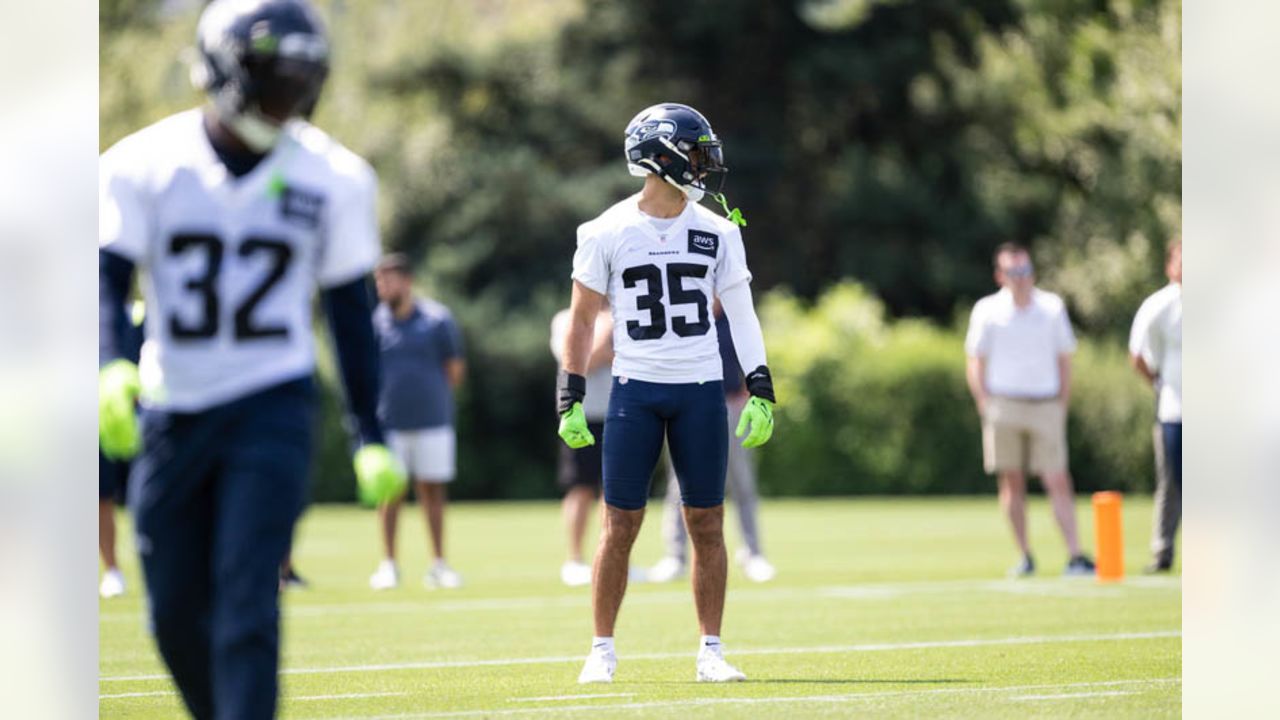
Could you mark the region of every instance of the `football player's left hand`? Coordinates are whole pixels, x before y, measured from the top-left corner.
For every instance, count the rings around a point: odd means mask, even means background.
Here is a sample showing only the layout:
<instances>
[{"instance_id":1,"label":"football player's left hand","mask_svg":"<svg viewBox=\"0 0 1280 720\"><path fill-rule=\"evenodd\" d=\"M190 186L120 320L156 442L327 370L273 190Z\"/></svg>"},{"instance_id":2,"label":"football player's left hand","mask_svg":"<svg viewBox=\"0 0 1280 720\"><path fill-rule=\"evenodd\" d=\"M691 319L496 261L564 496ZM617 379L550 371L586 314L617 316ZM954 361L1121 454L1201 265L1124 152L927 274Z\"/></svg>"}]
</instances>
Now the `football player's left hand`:
<instances>
[{"instance_id":1,"label":"football player's left hand","mask_svg":"<svg viewBox=\"0 0 1280 720\"><path fill-rule=\"evenodd\" d=\"M747 432L747 436L742 443L743 448L754 448L765 444L771 437L774 425L773 414L773 403L760 397L752 396L742 411L735 435L740 438Z\"/></svg>"},{"instance_id":2,"label":"football player's left hand","mask_svg":"<svg viewBox=\"0 0 1280 720\"><path fill-rule=\"evenodd\" d=\"M103 455L111 459L120 460L130 459L136 455L141 444L135 405L140 389L139 370L134 363L122 359L110 362L100 369L98 406L99 414L99 443Z\"/></svg>"},{"instance_id":3,"label":"football player's left hand","mask_svg":"<svg viewBox=\"0 0 1280 720\"><path fill-rule=\"evenodd\" d=\"M392 501L401 496L407 488L407 475L399 460L384 444L370 444L362 447L355 453L354 464L360 500L367 505L378 505Z\"/></svg>"},{"instance_id":4,"label":"football player's left hand","mask_svg":"<svg viewBox=\"0 0 1280 720\"><path fill-rule=\"evenodd\" d=\"M578 449L595 444L595 439L589 428L581 402L575 402L561 416L558 433L570 449Z\"/></svg>"}]
</instances>

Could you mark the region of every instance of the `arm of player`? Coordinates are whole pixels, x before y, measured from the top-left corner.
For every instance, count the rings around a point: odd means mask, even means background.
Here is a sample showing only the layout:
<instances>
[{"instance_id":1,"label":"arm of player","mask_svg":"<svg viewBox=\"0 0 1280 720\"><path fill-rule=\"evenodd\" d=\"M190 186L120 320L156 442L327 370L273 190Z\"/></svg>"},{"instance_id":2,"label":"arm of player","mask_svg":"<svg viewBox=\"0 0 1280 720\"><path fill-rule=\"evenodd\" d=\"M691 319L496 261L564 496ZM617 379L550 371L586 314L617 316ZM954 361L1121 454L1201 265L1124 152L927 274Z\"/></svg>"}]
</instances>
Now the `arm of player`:
<instances>
[{"instance_id":1,"label":"arm of player","mask_svg":"<svg viewBox=\"0 0 1280 720\"><path fill-rule=\"evenodd\" d=\"M456 388L462 384L466 374L466 364L465 360L459 357L447 359L445 365L446 377L451 387Z\"/></svg>"},{"instance_id":2,"label":"arm of player","mask_svg":"<svg viewBox=\"0 0 1280 720\"><path fill-rule=\"evenodd\" d=\"M575 449L595 444L595 439L588 429L582 406L586 388L585 379L593 341L595 325L604 297L575 279L569 317L569 326L563 354L562 370L559 379L558 404L557 409L561 417L559 434L568 446Z\"/></svg>"},{"instance_id":3,"label":"arm of player","mask_svg":"<svg viewBox=\"0 0 1280 720\"><path fill-rule=\"evenodd\" d=\"M1060 391L1059 398L1064 407L1069 406L1072 381L1072 372L1071 355L1068 353L1061 353L1058 357L1058 366L1060 382Z\"/></svg>"},{"instance_id":4,"label":"arm of player","mask_svg":"<svg viewBox=\"0 0 1280 720\"><path fill-rule=\"evenodd\" d=\"M140 381L136 365L125 357L124 348L126 344L129 325L126 303L134 275L134 263L111 251L100 250L99 309L99 441L103 454L110 458L125 459L133 457L140 449L140 436L136 419L135 404L140 391Z\"/></svg>"},{"instance_id":5,"label":"arm of player","mask_svg":"<svg viewBox=\"0 0 1280 720\"><path fill-rule=\"evenodd\" d=\"M984 415L987 395L984 381L986 369L986 359L980 356L970 355L966 361L966 378L969 390L973 398L980 416Z\"/></svg>"},{"instance_id":6,"label":"arm of player","mask_svg":"<svg viewBox=\"0 0 1280 720\"><path fill-rule=\"evenodd\" d=\"M362 276L357 279L322 291L321 300L329 325L337 356L349 414L360 445L384 443L384 436L377 416L380 364L380 356L371 320L374 307L367 277Z\"/></svg>"},{"instance_id":7,"label":"arm of player","mask_svg":"<svg viewBox=\"0 0 1280 720\"><path fill-rule=\"evenodd\" d=\"M741 282L720 292L719 298L730 327L734 347L744 374L748 393L752 396L743 410L736 431L737 438L747 434L742 447L752 448L762 445L770 439L773 431L773 406L776 402L771 375L768 368L762 331L755 310L749 282Z\"/></svg>"},{"instance_id":8,"label":"arm of player","mask_svg":"<svg viewBox=\"0 0 1280 720\"><path fill-rule=\"evenodd\" d=\"M587 372L591 373L601 368L611 365L613 358L612 321L607 312L602 312L598 318L594 327L594 334L592 346L587 365Z\"/></svg>"},{"instance_id":9,"label":"arm of player","mask_svg":"<svg viewBox=\"0 0 1280 720\"><path fill-rule=\"evenodd\" d=\"M349 415L353 422L360 447L355 453L354 462L361 500L370 505L386 502L399 496L407 485L404 469L384 444L384 437L377 414L380 368L380 355L371 320L374 307L373 296L367 276L361 276L355 280L323 290L320 298L330 326L345 391Z\"/></svg>"}]
</instances>

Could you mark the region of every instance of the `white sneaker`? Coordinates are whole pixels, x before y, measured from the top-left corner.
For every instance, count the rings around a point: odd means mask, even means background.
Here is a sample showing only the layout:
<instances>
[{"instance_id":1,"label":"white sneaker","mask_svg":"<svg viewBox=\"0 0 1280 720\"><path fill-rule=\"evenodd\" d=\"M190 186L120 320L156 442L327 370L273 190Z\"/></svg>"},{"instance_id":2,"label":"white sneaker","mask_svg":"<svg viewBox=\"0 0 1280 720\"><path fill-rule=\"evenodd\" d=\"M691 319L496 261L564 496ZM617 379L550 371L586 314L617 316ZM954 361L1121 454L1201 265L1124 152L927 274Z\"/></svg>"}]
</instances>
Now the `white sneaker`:
<instances>
[{"instance_id":1,"label":"white sneaker","mask_svg":"<svg viewBox=\"0 0 1280 720\"><path fill-rule=\"evenodd\" d=\"M611 683L616 669L617 661L615 653L600 647L594 647L586 660L578 679L579 684L596 683Z\"/></svg>"},{"instance_id":2,"label":"white sneaker","mask_svg":"<svg viewBox=\"0 0 1280 720\"><path fill-rule=\"evenodd\" d=\"M378 591L392 589L398 586L398 572L395 562L389 559L384 559L378 566L375 572L369 579L369 584L372 589Z\"/></svg>"},{"instance_id":3,"label":"white sneaker","mask_svg":"<svg viewBox=\"0 0 1280 720\"><path fill-rule=\"evenodd\" d=\"M121 572L116 568L110 568L104 572L99 591L101 597L107 599L117 597L123 595L126 587L124 578Z\"/></svg>"},{"instance_id":4,"label":"white sneaker","mask_svg":"<svg viewBox=\"0 0 1280 720\"><path fill-rule=\"evenodd\" d=\"M734 682L746 680L746 676L740 671L725 660L719 648L713 649L705 647L698 652L696 667L697 671L696 678L698 682Z\"/></svg>"},{"instance_id":5,"label":"white sneaker","mask_svg":"<svg viewBox=\"0 0 1280 720\"><path fill-rule=\"evenodd\" d=\"M560 576L564 584L572 587L590 585L592 578L592 570L591 566L581 562L573 561L567 561L561 566Z\"/></svg>"},{"instance_id":6,"label":"white sneaker","mask_svg":"<svg viewBox=\"0 0 1280 720\"><path fill-rule=\"evenodd\" d=\"M679 559L668 555L660 560L646 572L646 579L650 582L661 583L670 582L682 577L685 573L685 567L683 562Z\"/></svg>"},{"instance_id":7,"label":"white sneaker","mask_svg":"<svg viewBox=\"0 0 1280 720\"><path fill-rule=\"evenodd\" d=\"M772 580L776 574L776 570L772 564L762 555L750 555L743 564L743 570L747 577L752 581L758 583L763 583Z\"/></svg>"},{"instance_id":8,"label":"white sneaker","mask_svg":"<svg viewBox=\"0 0 1280 720\"><path fill-rule=\"evenodd\" d=\"M428 587L446 589L456 589L461 587L463 583L460 574L455 571L442 560L438 560L424 577L424 582Z\"/></svg>"}]
</instances>

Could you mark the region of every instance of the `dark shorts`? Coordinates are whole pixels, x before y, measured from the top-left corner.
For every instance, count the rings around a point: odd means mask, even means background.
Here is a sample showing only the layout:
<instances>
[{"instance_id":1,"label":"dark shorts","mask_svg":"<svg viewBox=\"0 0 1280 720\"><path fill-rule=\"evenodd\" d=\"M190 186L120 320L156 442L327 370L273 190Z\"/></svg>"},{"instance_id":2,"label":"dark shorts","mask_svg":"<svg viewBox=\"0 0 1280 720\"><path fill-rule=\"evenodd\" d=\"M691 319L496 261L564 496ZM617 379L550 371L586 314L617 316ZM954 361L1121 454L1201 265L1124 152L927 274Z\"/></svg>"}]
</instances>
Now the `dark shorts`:
<instances>
[{"instance_id":1,"label":"dark shorts","mask_svg":"<svg viewBox=\"0 0 1280 720\"><path fill-rule=\"evenodd\" d=\"M589 422L588 426L590 431L597 440L596 444L575 450L561 443L558 467L558 487L565 492L576 486L586 486L598 489L601 485L602 471L602 450L604 427L604 422Z\"/></svg>"},{"instance_id":2,"label":"dark shorts","mask_svg":"<svg viewBox=\"0 0 1280 720\"><path fill-rule=\"evenodd\" d=\"M603 442L603 484L605 501L609 505L628 510L640 510L647 502L651 478L665 439L680 483L681 497L685 505L701 508L720 506L724 500L727 456L727 414L722 381L680 384L657 384L631 379L625 382L614 378Z\"/></svg>"},{"instance_id":3,"label":"dark shorts","mask_svg":"<svg viewBox=\"0 0 1280 720\"><path fill-rule=\"evenodd\" d=\"M99 451L99 501L113 500L116 504L124 504L126 483L131 463L127 461L115 461L107 458Z\"/></svg>"}]
</instances>

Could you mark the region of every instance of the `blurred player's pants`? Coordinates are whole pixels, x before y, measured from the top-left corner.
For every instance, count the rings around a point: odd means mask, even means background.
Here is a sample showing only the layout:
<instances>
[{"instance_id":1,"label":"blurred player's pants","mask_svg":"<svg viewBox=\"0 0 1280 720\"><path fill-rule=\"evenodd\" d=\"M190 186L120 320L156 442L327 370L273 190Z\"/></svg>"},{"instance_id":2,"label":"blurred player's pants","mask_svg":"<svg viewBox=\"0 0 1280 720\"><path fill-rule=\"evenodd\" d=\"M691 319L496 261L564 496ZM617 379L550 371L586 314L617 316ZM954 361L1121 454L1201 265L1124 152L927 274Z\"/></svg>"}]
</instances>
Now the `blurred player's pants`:
<instances>
[{"instance_id":1,"label":"blurred player's pants","mask_svg":"<svg viewBox=\"0 0 1280 720\"><path fill-rule=\"evenodd\" d=\"M1175 539L1181 516L1182 486L1182 427L1180 423L1156 423L1153 433L1156 461L1156 471L1157 483L1154 501L1155 507L1151 547L1154 559L1161 564L1171 564L1174 555Z\"/></svg>"},{"instance_id":2,"label":"blurred player's pants","mask_svg":"<svg viewBox=\"0 0 1280 720\"><path fill-rule=\"evenodd\" d=\"M732 399L727 402L727 428L729 435L727 454L726 490L734 498L744 543L753 556L761 554L761 549L757 519L758 497L755 466L750 452L733 435L745 402ZM667 550L667 555L685 561L687 551L687 532L683 519L677 474L668 456L667 465L668 481L663 511L663 537Z\"/></svg>"},{"instance_id":3,"label":"blurred player's pants","mask_svg":"<svg viewBox=\"0 0 1280 720\"><path fill-rule=\"evenodd\" d=\"M130 497L149 600L150 620L161 653L191 713L197 718L256 720L275 716L279 646L278 569L288 550L293 528L304 506L313 428L313 388L310 378L289 382L204 412L189 414L143 411L143 452L133 468Z\"/></svg>"}]
</instances>

